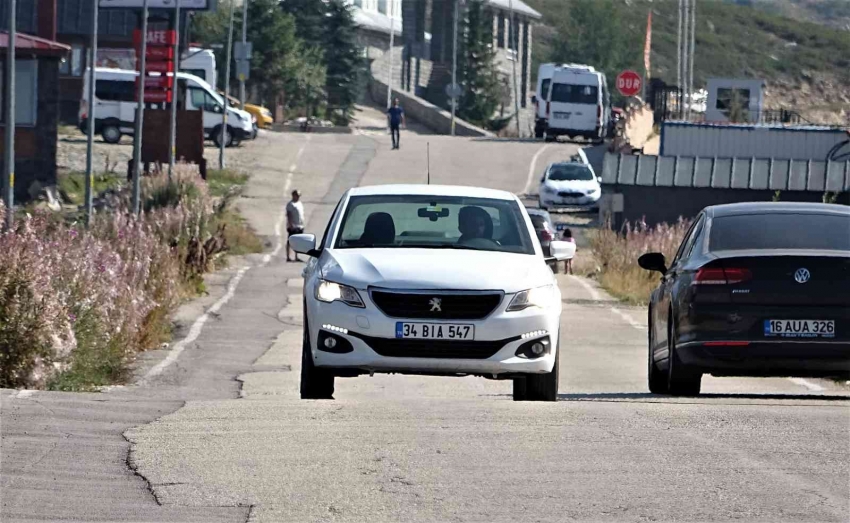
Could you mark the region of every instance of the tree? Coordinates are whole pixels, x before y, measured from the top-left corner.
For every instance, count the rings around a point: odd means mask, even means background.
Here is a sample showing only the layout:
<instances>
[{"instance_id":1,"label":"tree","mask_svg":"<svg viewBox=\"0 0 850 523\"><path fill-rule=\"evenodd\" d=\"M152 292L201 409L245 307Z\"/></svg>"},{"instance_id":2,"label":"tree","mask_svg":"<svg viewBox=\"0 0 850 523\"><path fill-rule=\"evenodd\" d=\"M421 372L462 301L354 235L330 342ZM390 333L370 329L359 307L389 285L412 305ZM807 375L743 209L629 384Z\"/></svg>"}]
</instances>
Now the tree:
<instances>
[{"instance_id":1,"label":"tree","mask_svg":"<svg viewBox=\"0 0 850 523\"><path fill-rule=\"evenodd\" d=\"M281 0L279 4L282 11L293 17L296 25L296 36L309 47L326 48L324 40L326 36L326 20L329 10L328 4L323 0Z\"/></svg>"},{"instance_id":2,"label":"tree","mask_svg":"<svg viewBox=\"0 0 850 523\"><path fill-rule=\"evenodd\" d=\"M360 94L360 80L365 68L365 62L358 51L356 29L350 7L341 0L330 0L327 5L328 12L325 21L324 55L327 72L326 90L329 109L335 114L339 113L340 120L347 125L350 121L351 112Z\"/></svg>"},{"instance_id":3,"label":"tree","mask_svg":"<svg viewBox=\"0 0 850 523\"><path fill-rule=\"evenodd\" d=\"M459 38L458 77L462 92L458 106L458 117L480 126L488 126L500 104L501 88L495 64L496 52L492 44L492 19L485 15L484 3L479 0L468 1L463 37Z\"/></svg>"}]
</instances>

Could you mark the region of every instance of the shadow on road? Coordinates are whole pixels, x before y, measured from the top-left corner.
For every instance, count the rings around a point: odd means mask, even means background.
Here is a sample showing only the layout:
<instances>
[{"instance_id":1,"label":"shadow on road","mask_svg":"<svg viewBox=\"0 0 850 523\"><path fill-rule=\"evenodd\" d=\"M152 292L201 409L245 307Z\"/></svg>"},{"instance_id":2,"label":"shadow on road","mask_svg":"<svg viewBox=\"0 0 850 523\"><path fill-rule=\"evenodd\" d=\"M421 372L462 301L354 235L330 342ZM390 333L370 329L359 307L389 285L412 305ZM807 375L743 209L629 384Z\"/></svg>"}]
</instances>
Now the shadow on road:
<instances>
[{"instance_id":1,"label":"shadow on road","mask_svg":"<svg viewBox=\"0 0 850 523\"><path fill-rule=\"evenodd\" d=\"M681 400L714 400L718 399L751 400L807 400L830 401L850 401L850 396L833 395L801 394L753 394L749 393L743 394L728 393L718 394L707 393L689 397L677 397L647 393L576 393L572 394L559 394L558 401L625 401L656 400L650 403L689 403ZM692 402L694 404L702 404L703 402Z\"/></svg>"}]
</instances>

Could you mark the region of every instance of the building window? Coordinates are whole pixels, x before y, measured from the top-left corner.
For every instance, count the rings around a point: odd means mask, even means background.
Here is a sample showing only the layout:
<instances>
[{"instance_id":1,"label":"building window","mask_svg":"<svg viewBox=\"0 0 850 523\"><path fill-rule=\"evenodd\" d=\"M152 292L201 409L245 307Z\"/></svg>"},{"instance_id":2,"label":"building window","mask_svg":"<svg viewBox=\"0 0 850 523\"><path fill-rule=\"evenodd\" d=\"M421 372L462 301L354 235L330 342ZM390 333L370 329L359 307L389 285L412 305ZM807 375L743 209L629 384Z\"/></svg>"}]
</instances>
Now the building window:
<instances>
[{"instance_id":1,"label":"building window","mask_svg":"<svg viewBox=\"0 0 850 523\"><path fill-rule=\"evenodd\" d=\"M16 126L34 126L37 121L37 99L38 85L37 80L38 62L35 60L16 60L15 93L15 112ZM0 90L0 107L5 107L4 101L5 93ZM4 85L3 78L5 71L5 65L0 72L0 85ZM6 122L6 115L3 114L2 122Z\"/></svg>"},{"instance_id":2,"label":"building window","mask_svg":"<svg viewBox=\"0 0 850 523\"><path fill-rule=\"evenodd\" d=\"M719 88L717 92L716 109L723 111L730 111L734 105L740 106L738 108L745 110L749 110L750 104L750 98L751 94L749 89L737 88Z\"/></svg>"},{"instance_id":3,"label":"building window","mask_svg":"<svg viewBox=\"0 0 850 523\"><path fill-rule=\"evenodd\" d=\"M60 75L67 76L79 77L83 75L85 64L85 57L84 59L85 48L79 44L73 44L71 51L68 57L62 60L60 64Z\"/></svg>"},{"instance_id":4,"label":"building window","mask_svg":"<svg viewBox=\"0 0 850 523\"><path fill-rule=\"evenodd\" d=\"M503 13L498 14L497 40L497 48L506 48L505 37L505 17Z\"/></svg>"}]
</instances>

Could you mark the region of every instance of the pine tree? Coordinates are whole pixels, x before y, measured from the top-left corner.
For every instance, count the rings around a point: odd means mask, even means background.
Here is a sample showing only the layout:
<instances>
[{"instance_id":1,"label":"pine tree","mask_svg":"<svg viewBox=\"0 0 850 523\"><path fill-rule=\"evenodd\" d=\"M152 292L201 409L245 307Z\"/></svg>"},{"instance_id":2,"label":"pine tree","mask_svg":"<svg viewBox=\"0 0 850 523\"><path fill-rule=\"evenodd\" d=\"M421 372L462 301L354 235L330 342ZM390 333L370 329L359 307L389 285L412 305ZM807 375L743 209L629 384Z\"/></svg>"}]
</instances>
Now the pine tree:
<instances>
[{"instance_id":1,"label":"pine tree","mask_svg":"<svg viewBox=\"0 0 850 523\"><path fill-rule=\"evenodd\" d=\"M365 68L365 62L358 51L356 29L350 7L341 0L330 0L327 5L328 15L325 20L324 55L327 68L327 101L329 110L345 124L350 123L351 113L360 93L360 80Z\"/></svg>"},{"instance_id":2,"label":"pine tree","mask_svg":"<svg viewBox=\"0 0 850 523\"><path fill-rule=\"evenodd\" d=\"M501 89L495 62L496 52L492 44L492 20L486 16L483 2L479 0L468 1L463 35L460 41L458 61L458 77L462 92L458 107L458 117L480 126L488 126L499 106Z\"/></svg>"}]
</instances>

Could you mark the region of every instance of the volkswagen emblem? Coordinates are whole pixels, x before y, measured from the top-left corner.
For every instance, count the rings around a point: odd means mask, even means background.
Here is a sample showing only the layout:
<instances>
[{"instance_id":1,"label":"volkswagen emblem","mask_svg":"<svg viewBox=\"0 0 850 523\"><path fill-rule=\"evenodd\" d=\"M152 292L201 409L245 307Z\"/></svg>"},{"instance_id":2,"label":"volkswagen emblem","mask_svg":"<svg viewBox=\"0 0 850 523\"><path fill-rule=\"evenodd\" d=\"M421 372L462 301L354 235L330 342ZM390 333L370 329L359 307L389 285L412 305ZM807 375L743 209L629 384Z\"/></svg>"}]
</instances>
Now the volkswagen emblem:
<instances>
[{"instance_id":1,"label":"volkswagen emblem","mask_svg":"<svg viewBox=\"0 0 850 523\"><path fill-rule=\"evenodd\" d=\"M430 307L430 312L442 312L442 310L441 306L442 302L441 298L435 297L434 297L430 299L429 304L431 308Z\"/></svg>"},{"instance_id":2,"label":"volkswagen emblem","mask_svg":"<svg viewBox=\"0 0 850 523\"><path fill-rule=\"evenodd\" d=\"M811 276L810 271L805 268L798 268L794 274L795 281L801 284L808 282Z\"/></svg>"}]
</instances>

